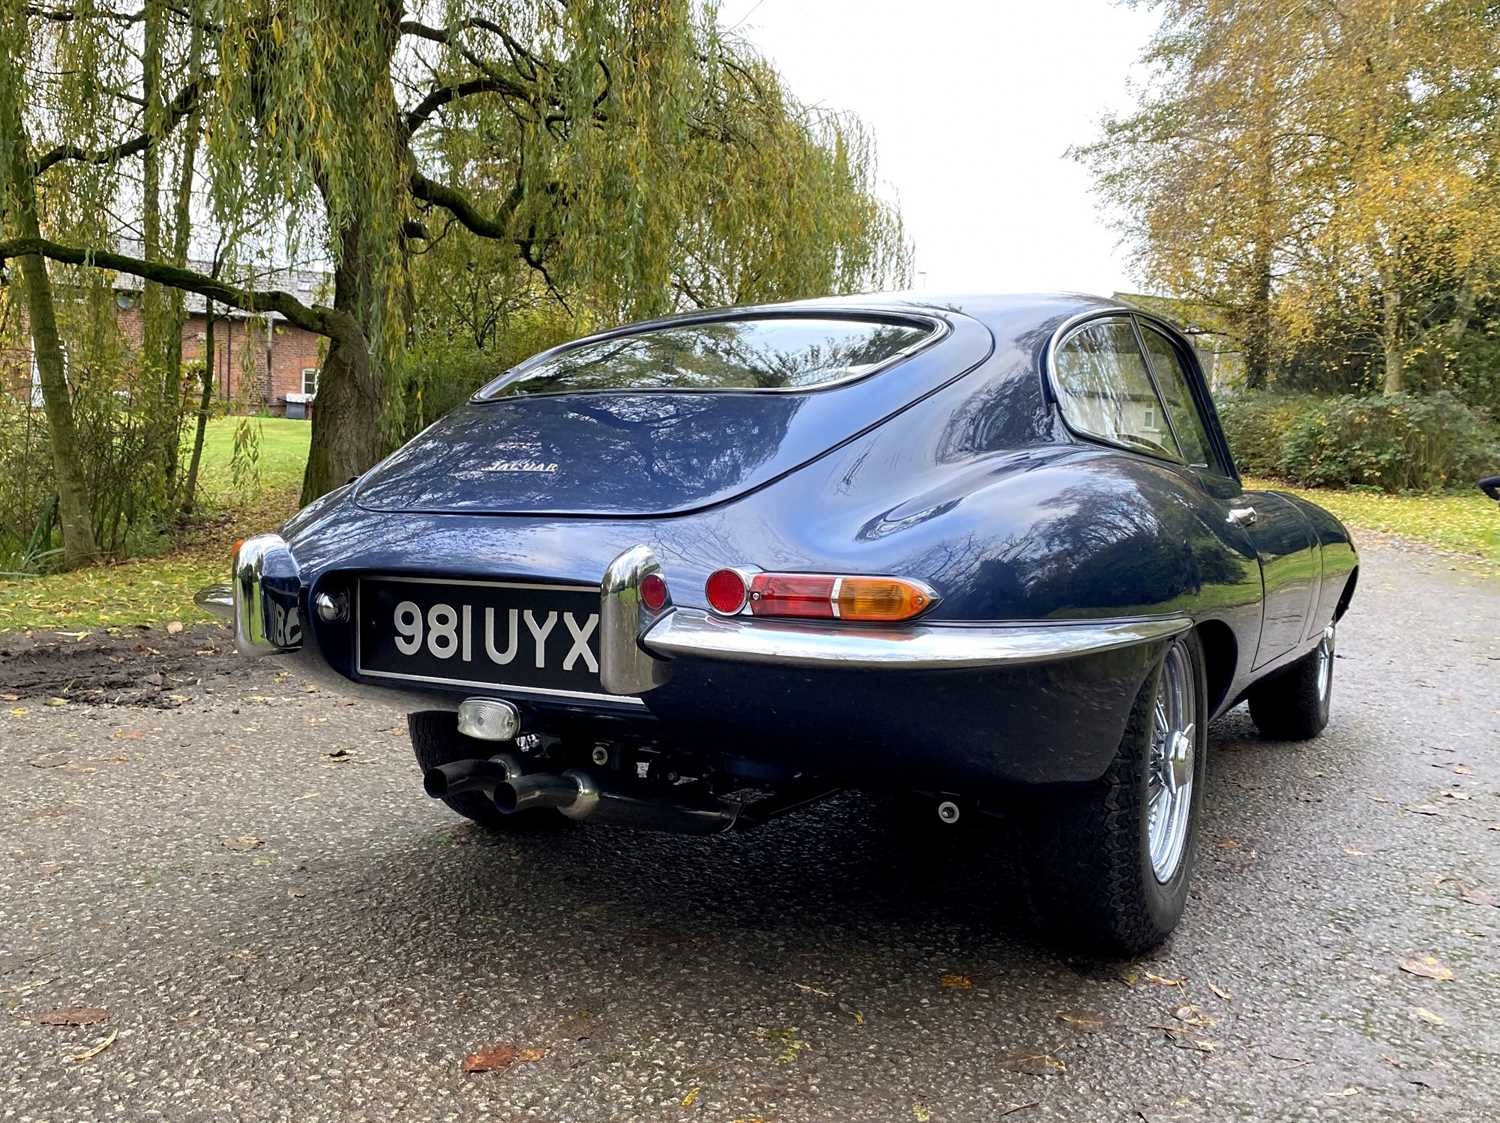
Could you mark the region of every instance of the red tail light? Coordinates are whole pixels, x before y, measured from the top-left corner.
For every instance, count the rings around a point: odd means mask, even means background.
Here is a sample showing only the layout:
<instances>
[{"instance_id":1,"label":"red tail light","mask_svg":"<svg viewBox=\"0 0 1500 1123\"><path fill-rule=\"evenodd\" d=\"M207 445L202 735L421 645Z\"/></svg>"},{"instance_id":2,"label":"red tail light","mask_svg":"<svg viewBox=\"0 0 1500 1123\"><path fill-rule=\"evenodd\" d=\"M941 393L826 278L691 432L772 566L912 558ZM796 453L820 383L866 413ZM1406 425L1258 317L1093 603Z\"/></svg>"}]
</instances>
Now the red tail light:
<instances>
[{"instance_id":1,"label":"red tail light","mask_svg":"<svg viewBox=\"0 0 1500 1123\"><path fill-rule=\"evenodd\" d=\"M664 579L657 573L650 573L641 580L639 590L641 600L647 609L654 613L659 612L665 607L669 597L668 587Z\"/></svg>"},{"instance_id":2,"label":"red tail light","mask_svg":"<svg viewBox=\"0 0 1500 1123\"><path fill-rule=\"evenodd\" d=\"M935 593L923 583L892 577L849 576L814 574L754 573L746 583L745 576L735 569L721 569L709 577L705 592L711 608L725 616L747 612L752 616L803 619L835 619L864 622L897 622L911 619L930 609L938 601Z\"/></svg>"}]
</instances>

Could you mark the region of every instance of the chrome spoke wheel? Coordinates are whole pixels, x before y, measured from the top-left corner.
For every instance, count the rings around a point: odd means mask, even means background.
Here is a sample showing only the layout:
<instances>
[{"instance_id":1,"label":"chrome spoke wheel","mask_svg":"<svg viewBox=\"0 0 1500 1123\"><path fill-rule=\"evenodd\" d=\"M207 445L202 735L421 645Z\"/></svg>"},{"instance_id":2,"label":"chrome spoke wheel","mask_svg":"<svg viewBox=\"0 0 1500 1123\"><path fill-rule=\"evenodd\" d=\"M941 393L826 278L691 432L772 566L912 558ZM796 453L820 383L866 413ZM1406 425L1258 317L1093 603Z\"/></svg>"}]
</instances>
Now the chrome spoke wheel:
<instances>
[{"instance_id":1,"label":"chrome spoke wheel","mask_svg":"<svg viewBox=\"0 0 1500 1123\"><path fill-rule=\"evenodd\" d=\"M1159 882L1167 882L1177 873L1185 852L1192 806L1196 758L1196 703L1192 667L1184 644L1174 643L1165 657L1159 679L1153 715L1148 776L1148 844L1153 872Z\"/></svg>"},{"instance_id":2,"label":"chrome spoke wheel","mask_svg":"<svg viewBox=\"0 0 1500 1123\"><path fill-rule=\"evenodd\" d=\"M1317 669L1316 674L1319 705L1326 704L1331 688L1334 653L1334 625L1328 625L1316 650Z\"/></svg>"}]
</instances>

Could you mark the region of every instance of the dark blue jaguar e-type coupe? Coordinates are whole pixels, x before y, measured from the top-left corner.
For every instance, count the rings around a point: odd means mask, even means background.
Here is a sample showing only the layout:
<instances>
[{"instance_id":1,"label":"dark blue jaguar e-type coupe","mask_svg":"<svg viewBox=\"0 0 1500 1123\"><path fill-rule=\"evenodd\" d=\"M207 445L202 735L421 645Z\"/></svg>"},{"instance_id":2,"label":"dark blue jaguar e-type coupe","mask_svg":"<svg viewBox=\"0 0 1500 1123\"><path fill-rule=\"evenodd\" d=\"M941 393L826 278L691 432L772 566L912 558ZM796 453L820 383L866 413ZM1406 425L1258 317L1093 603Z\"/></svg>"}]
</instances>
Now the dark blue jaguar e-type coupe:
<instances>
[{"instance_id":1,"label":"dark blue jaguar e-type coupe","mask_svg":"<svg viewBox=\"0 0 1500 1123\"><path fill-rule=\"evenodd\" d=\"M244 654L296 653L311 671L405 705L427 793L489 828L564 816L704 834L754 825L849 786L926 801L936 822L995 812L1022 825L1036 908L1057 933L1114 951L1139 951L1164 939L1182 915L1197 837L1209 720L1244 698L1266 736L1312 738L1328 721L1336 622L1348 608L1359 570L1348 532L1334 517L1296 497L1243 489L1192 349L1173 327L1143 312L1084 296L862 297L696 313L613 330L546 352L514 368L369 472L237 549L231 584L199 596L231 617Z\"/></svg>"}]
</instances>

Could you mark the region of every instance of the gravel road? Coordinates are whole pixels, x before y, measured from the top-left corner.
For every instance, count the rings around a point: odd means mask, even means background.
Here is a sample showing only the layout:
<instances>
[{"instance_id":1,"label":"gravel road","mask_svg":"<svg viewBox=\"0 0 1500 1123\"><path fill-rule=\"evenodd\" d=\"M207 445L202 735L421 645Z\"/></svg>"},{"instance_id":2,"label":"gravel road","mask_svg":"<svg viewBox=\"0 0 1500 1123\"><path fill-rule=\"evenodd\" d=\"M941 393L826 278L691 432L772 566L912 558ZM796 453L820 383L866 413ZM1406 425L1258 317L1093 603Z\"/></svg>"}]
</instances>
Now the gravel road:
<instances>
[{"instance_id":1,"label":"gravel road","mask_svg":"<svg viewBox=\"0 0 1500 1123\"><path fill-rule=\"evenodd\" d=\"M607 1120L748 1121L1475 1120L1500 1118L1500 583L1427 552L1369 541L1354 609L1341 629L1332 726L1318 742L1295 746L1260 740L1241 708L1213 725L1205 837L1187 918L1173 941L1148 959L1099 963L1069 958L1036 939L1022 923L1013 868L996 836L915 830L875 803L852 796L748 834L701 841L592 828L492 839L423 798L399 713L351 704L264 663L237 661L217 631L0 642L0 1120ZM484 1050L497 1068L465 1074L464 1058Z\"/></svg>"}]
</instances>

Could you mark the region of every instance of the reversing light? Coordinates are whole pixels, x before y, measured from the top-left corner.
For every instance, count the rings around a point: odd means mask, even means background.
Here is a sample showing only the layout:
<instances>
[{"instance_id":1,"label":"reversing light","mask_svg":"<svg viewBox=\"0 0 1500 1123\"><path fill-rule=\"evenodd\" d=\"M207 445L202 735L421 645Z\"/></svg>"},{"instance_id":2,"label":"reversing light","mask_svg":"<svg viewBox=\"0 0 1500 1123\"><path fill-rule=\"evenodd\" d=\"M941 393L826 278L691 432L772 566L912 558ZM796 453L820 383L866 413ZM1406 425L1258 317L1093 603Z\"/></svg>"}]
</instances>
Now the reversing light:
<instances>
[{"instance_id":1,"label":"reversing light","mask_svg":"<svg viewBox=\"0 0 1500 1123\"><path fill-rule=\"evenodd\" d=\"M710 576L706 590L710 606L720 614L733 615L747 611L752 616L800 619L834 619L859 622L901 622L918 616L936 604L936 594L921 582L892 577L813 574L754 573L747 585L744 576L735 569L721 569Z\"/></svg>"},{"instance_id":2,"label":"reversing light","mask_svg":"<svg viewBox=\"0 0 1500 1123\"><path fill-rule=\"evenodd\" d=\"M668 600L669 592L666 582L658 573L650 573L642 579L639 586L640 599L647 609L654 613L659 612L664 608Z\"/></svg>"},{"instance_id":3,"label":"reversing light","mask_svg":"<svg viewBox=\"0 0 1500 1123\"><path fill-rule=\"evenodd\" d=\"M748 591L744 577L737 570L726 568L713 572L707 580L705 588L706 597L711 607L717 612L724 615L733 615L738 613L745 607Z\"/></svg>"}]
</instances>

